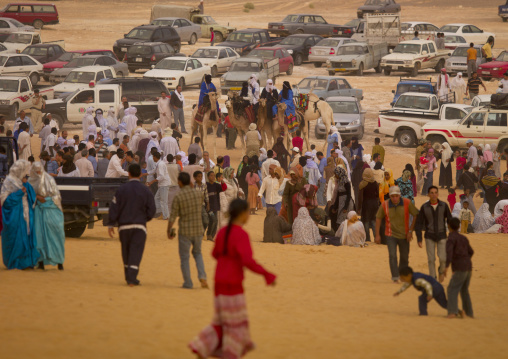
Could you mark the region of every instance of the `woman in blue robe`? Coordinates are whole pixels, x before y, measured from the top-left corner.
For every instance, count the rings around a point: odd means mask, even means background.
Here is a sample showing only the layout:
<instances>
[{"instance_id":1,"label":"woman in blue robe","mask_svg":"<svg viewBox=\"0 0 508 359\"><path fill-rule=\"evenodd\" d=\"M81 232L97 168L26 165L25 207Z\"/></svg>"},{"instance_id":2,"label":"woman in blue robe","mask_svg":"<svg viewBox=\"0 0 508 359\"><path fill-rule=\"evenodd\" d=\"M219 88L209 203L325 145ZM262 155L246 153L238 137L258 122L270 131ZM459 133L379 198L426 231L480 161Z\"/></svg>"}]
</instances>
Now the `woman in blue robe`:
<instances>
[{"instance_id":1,"label":"woman in blue robe","mask_svg":"<svg viewBox=\"0 0 508 359\"><path fill-rule=\"evenodd\" d=\"M279 96L279 101L282 103L286 104L286 106L285 115L286 119L291 118L296 116L296 107L294 103L293 94L290 84L288 81L284 81L283 84L283 88ZM277 105L274 105L272 110L274 117L278 112Z\"/></svg>"},{"instance_id":2,"label":"woman in blue robe","mask_svg":"<svg viewBox=\"0 0 508 359\"><path fill-rule=\"evenodd\" d=\"M26 177L30 170L30 163L25 160L18 160L12 165L6 178L2 186L0 197L2 208L3 227L1 235L2 239L2 252L4 265L9 269L31 269L37 264L39 257L34 229L34 216L33 205L36 199L36 196L32 186L28 183Z\"/></svg>"},{"instance_id":3,"label":"woman in blue robe","mask_svg":"<svg viewBox=\"0 0 508 359\"><path fill-rule=\"evenodd\" d=\"M200 89L200 93L198 103L198 107L200 107L203 105L205 96L210 92L217 92L216 86L212 83L212 79L211 75L205 75L205 81L202 82ZM218 101L217 103L217 111L219 111Z\"/></svg>"},{"instance_id":4,"label":"woman in blue robe","mask_svg":"<svg viewBox=\"0 0 508 359\"><path fill-rule=\"evenodd\" d=\"M63 270L63 264L65 256L64 244L65 240L64 223L64 218L61 205L61 196L55 181L44 169L40 162L37 162L32 165L29 182L32 186L35 192L37 200L34 211L34 229L37 239L37 249L40 255L39 262L39 269L44 269L44 265L57 265L59 270Z\"/></svg>"}]
</instances>

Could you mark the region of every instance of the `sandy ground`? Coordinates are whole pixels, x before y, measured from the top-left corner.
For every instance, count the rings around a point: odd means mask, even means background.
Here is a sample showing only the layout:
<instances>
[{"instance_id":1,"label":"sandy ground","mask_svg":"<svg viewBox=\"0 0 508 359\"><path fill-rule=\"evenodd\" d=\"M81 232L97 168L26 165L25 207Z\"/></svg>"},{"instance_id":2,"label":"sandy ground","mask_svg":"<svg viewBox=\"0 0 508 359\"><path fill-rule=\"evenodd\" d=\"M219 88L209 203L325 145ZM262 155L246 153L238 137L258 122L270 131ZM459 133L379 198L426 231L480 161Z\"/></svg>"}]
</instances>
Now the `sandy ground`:
<instances>
[{"instance_id":1,"label":"sandy ground","mask_svg":"<svg viewBox=\"0 0 508 359\"><path fill-rule=\"evenodd\" d=\"M318 247L296 247L261 243L264 214L261 210L247 225L257 259L278 276L277 287L267 288L260 277L248 273L245 282L252 336L259 348L248 357L255 358L465 358L505 358L508 347L504 335L508 321L508 311L503 305L508 299L505 254L508 249L507 237L500 235L469 235L475 253L471 291L476 320L444 320L446 312L435 303L430 303L430 317L417 317L417 292L411 288L398 299L391 296L399 288L390 281L386 246L372 245L364 249L322 246ZM98 224L80 239L67 239L65 272L51 268L44 272L0 271L0 358L192 358L185 345L210 321L212 314L212 290L183 290L176 242L165 238L166 222L155 220L148 225L148 240L140 272L141 288L129 288L124 285L119 240L107 237L107 229ZM148 20L151 4L134 1L91 1L85 2L58 1L61 24L43 29L43 38L48 40L65 39L67 50L86 48L108 48L129 29ZM206 5L206 12L214 16L217 21L241 28L249 26L265 27L268 21L279 20L287 13L312 12L324 14L329 22L344 23L352 18L359 3L313 1L314 9L309 8L310 2L291 2L253 1L257 8L248 14L242 13L242 4L221 0ZM427 20L439 25L455 22L470 22L497 34L496 49L508 45L506 27L497 16L497 1L461 2L455 0L440 8L437 1L403 2L403 20ZM355 86L363 89L368 117L363 145L370 152L379 110L387 107L398 78L368 73L362 78L351 76L347 79ZM386 164L398 177L406 163L413 163L414 150L400 148L387 139L382 141L387 151ZM409 264L417 271L427 272L426 253L413 242ZM308 64L296 69L290 81L295 84L308 74L325 74L323 70ZM205 266L212 285L215 263L210 254L213 244L207 241L203 246ZM240 150L226 152L224 140L217 140L217 154L230 154L233 164L237 165L242 154ZM197 100L197 88L185 91L189 114L191 103ZM183 52L190 54L206 42L202 39L196 46L183 46ZM182 148L187 149L190 138L184 137ZM192 263L192 277L197 283L197 273ZM497 84L488 83L489 92L493 92ZM421 205L425 198L417 197L417 206ZM445 201L447 193L441 191L441 199ZM34 154L39 152L34 138Z\"/></svg>"}]
</instances>

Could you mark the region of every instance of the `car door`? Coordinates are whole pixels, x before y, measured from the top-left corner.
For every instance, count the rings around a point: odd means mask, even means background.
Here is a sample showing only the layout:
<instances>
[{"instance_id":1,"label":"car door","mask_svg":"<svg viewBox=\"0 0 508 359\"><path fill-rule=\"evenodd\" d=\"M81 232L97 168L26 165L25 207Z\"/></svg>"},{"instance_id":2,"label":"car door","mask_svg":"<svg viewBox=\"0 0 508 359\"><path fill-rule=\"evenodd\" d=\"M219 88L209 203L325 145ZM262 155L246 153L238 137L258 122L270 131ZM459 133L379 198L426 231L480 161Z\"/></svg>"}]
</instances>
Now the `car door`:
<instances>
[{"instance_id":1,"label":"car door","mask_svg":"<svg viewBox=\"0 0 508 359\"><path fill-rule=\"evenodd\" d=\"M470 37L471 35L475 43L482 44L482 45L487 41L487 37L478 27L471 25L469 26L470 32Z\"/></svg>"},{"instance_id":2,"label":"car door","mask_svg":"<svg viewBox=\"0 0 508 359\"><path fill-rule=\"evenodd\" d=\"M205 67L202 65L200 61L196 59L192 59L193 64L194 68L196 82L194 83L200 84L203 78L207 71Z\"/></svg>"},{"instance_id":3,"label":"car door","mask_svg":"<svg viewBox=\"0 0 508 359\"><path fill-rule=\"evenodd\" d=\"M19 6L17 5L12 5L5 11L4 16L6 17L13 18L21 22L19 18Z\"/></svg>"},{"instance_id":4,"label":"car door","mask_svg":"<svg viewBox=\"0 0 508 359\"><path fill-rule=\"evenodd\" d=\"M119 76L124 76L126 75L124 67L125 69L125 64L120 62L118 62L111 58L106 56L102 58L105 66L108 66L113 67L113 68L117 74L120 73Z\"/></svg>"},{"instance_id":5,"label":"car door","mask_svg":"<svg viewBox=\"0 0 508 359\"><path fill-rule=\"evenodd\" d=\"M4 75L19 76L25 75L24 70L22 63L21 56L11 56L6 62L4 66L3 76Z\"/></svg>"},{"instance_id":6,"label":"car door","mask_svg":"<svg viewBox=\"0 0 508 359\"><path fill-rule=\"evenodd\" d=\"M189 29L189 28L183 20L180 19L175 21L176 22L174 23L178 25L178 32L182 42L188 42L190 38Z\"/></svg>"},{"instance_id":7,"label":"car door","mask_svg":"<svg viewBox=\"0 0 508 359\"><path fill-rule=\"evenodd\" d=\"M0 33L10 33L11 31L10 26L8 22L4 20L0 20Z\"/></svg>"},{"instance_id":8,"label":"car door","mask_svg":"<svg viewBox=\"0 0 508 359\"><path fill-rule=\"evenodd\" d=\"M19 6L19 14L18 21L19 21L25 24L32 24L34 19L33 16L33 10L31 5L27 5L23 4Z\"/></svg>"},{"instance_id":9,"label":"car door","mask_svg":"<svg viewBox=\"0 0 508 359\"><path fill-rule=\"evenodd\" d=\"M310 29L314 24L314 18L315 17L306 15L306 16L301 17L303 18L302 28L304 33L308 34L310 30Z\"/></svg>"},{"instance_id":10,"label":"car door","mask_svg":"<svg viewBox=\"0 0 508 359\"><path fill-rule=\"evenodd\" d=\"M483 137L484 135L484 119L486 113L482 112L474 112L469 116L464 119L458 127L456 135L459 143L457 144L461 147L466 147L466 140L471 139L474 141L475 145L484 143Z\"/></svg>"},{"instance_id":11,"label":"car door","mask_svg":"<svg viewBox=\"0 0 508 359\"><path fill-rule=\"evenodd\" d=\"M117 105L115 102L115 91L112 89L100 89L98 92L98 102L101 109L108 109L111 107L116 107Z\"/></svg>"},{"instance_id":12,"label":"car door","mask_svg":"<svg viewBox=\"0 0 508 359\"><path fill-rule=\"evenodd\" d=\"M192 34L192 29L191 25L188 21L184 19L180 19L181 27L182 27L186 42L190 41L190 38Z\"/></svg>"},{"instance_id":13,"label":"car door","mask_svg":"<svg viewBox=\"0 0 508 359\"><path fill-rule=\"evenodd\" d=\"M69 121L74 123L81 122L87 108L91 105L95 103L95 89L84 89L75 94L69 101L67 104L67 117ZM92 102L90 102L90 97L91 99Z\"/></svg>"},{"instance_id":14,"label":"car door","mask_svg":"<svg viewBox=\"0 0 508 359\"><path fill-rule=\"evenodd\" d=\"M275 52L275 57L279 59L279 71L280 73L288 71L289 64L288 59L284 58L283 53L281 49L277 49Z\"/></svg>"},{"instance_id":15,"label":"car door","mask_svg":"<svg viewBox=\"0 0 508 359\"><path fill-rule=\"evenodd\" d=\"M229 65L229 59L228 54L226 49L220 49L219 51L217 63L217 67L219 72L226 72Z\"/></svg>"},{"instance_id":16,"label":"car door","mask_svg":"<svg viewBox=\"0 0 508 359\"><path fill-rule=\"evenodd\" d=\"M493 144L498 142L499 137L503 137L507 136L508 132L507 112L490 112L487 117L483 139L485 144Z\"/></svg>"},{"instance_id":17,"label":"car door","mask_svg":"<svg viewBox=\"0 0 508 359\"><path fill-rule=\"evenodd\" d=\"M237 53L230 48L228 48L226 49L229 56L228 59L228 63L227 67L230 67L234 60L235 60L240 57L239 56Z\"/></svg>"},{"instance_id":18,"label":"car door","mask_svg":"<svg viewBox=\"0 0 508 359\"><path fill-rule=\"evenodd\" d=\"M195 74L193 62L189 59L186 64L184 76L186 85L191 85L196 83L195 80Z\"/></svg>"},{"instance_id":19,"label":"car door","mask_svg":"<svg viewBox=\"0 0 508 359\"><path fill-rule=\"evenodd\" d=\"M156 29L158 30L155 30L152 36L151 41L156 42L162 42L163 40L163 35L161 29Z\"/></svg>"},{"instance_id":20,"label":"car door","mask_svg":"<svg viewBox=\"0 0 508 359\"><path fill-rule=\"evenodd\" d=\"M48 49L47 56L45 60L45 62L49 62L54 60L55 58L55 48L54 46L50 46Z\"/></svg>"},{"instance_id":21,"label":"car door","mask_svg":"<svg viewBox=\"0 0 508 359\"><path fill-rule=\"evenodd\" d=\"M343 96L360 97L358 96L357 95L356 90L352 89L349 83L344 79L337 79L338 87L338 96Z\"/></svg>"},{"instance_id":22,"label":"car door","mask_svg":"<svg viewBox=\"0 0 508 359\"><path fill-rule=\"evenodd\" d=\"M318 35L326 36L330 34L332 30L332 28L330 27L322 16L314 16L314 31L311 32Z\"/></svg>"},{"instance_id":23,"label":"car door","mask_svg":"<svg viewBox=\"0 0 508 359\"><path fill-rule=\"evenodd\" d=\"M30 73L36 71L36 73L39 69L39 65L33 60L30 57L26 56L21 56L22 67L23 69L23 73L28 76Z\"/></svg>"}]
</instances>

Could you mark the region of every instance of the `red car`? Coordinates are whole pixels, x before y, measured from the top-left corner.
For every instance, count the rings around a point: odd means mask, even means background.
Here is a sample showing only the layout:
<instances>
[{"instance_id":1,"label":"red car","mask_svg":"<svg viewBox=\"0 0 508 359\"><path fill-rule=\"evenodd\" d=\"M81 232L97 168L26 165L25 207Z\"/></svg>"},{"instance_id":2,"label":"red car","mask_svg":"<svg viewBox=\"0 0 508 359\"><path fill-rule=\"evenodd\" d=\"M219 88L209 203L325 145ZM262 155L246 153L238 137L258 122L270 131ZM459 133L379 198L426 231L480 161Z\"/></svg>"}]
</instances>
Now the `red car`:
<instances>
[{"instance_id":1,"label":"red car","mask_svg":"<svg viewBox=\"0 0 508 359\"><path fill-rule=\"evenodd\" d=\"M279 72L281 73L285 72L289 75L293 74L293 69L294 65L293 58L286 49L279 47L258 47L251 51L246 57L258 57L262 58L266 60L270 60L274 58L279 58Z\"/></svg>"},{"instance_id":2,"label":"red car","mask_svg":"<svg viewBox=\"0 0 508 359\"><path fill-rule=\"evenodd\" d=\"M118 60L114 53L110 50L78 50L76 51L70 51L65 53L56 60L51 62L49 62L43 65L43 77L45 81L49 81L49 76L53 71L57 69L62 68L73 59L80 56L85 55L104 55L109 56L117 60Z\"/></svg>"},{"instance_id":3,"label":"red car","mask_svg":"<svg viewBox=\"0 0 508 359\"><path fill-rule=\"evenodd\" d=\"M503 78L503 74L508 71L508 52L504 51L499 54L499 56L493 61L481 64L478 68L477 73L478 71L478 76L485 80L489 80L493 78L497 78L498 79Z\"/></svg>"},{"instance_id":4,"label":"red car","mask_svg":"<svg viewBox=\"0 0 508 359\"><path fill-rule=\"evenodd\" d=\"M59 24L59 19L58 12L55 5L46 3L10 3L0 10L0 17L6 17L15 19L24 24L32 25L37 29L42 29L43 25Z\"/></svg>"}]
</instances>

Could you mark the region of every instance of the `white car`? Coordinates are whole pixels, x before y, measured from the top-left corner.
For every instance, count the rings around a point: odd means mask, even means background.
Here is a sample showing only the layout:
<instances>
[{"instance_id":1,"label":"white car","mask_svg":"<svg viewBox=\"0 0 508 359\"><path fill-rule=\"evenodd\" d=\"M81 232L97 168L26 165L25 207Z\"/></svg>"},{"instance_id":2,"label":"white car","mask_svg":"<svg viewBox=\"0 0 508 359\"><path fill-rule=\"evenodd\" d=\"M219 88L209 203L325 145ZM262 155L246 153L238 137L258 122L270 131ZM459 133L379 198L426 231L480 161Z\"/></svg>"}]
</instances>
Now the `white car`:
<instances>
[{"instance_id":1,"label":"white car","mask_svg":"<svg viewBox=\"0 0 508 359\"><path fill-rule=\"evenodd\" d=\"M42 43L41 37L39 32L13 32L6 39L3 44L8 50L8 52L15 53L20 53L27 47L31 45Z\"/></svg>"},{"instance_id":2,"label":"white car","mask_svg":"<svg viewBox=\"0 0 508 359\"><path fill-rule=\"evenodd\" d=\"M218 47L210 46L208 47L203 47L196 50L194 54L189 57L193 58L198 59L203 65L211 68L211 73L212 77L216 77L220 73L225 73L234 61L241 56L230 47Z\"/></svg>"},{"instance_id":3,"label":"white car","mask_svg":"<svg viewBox=\"0 0 508 359\"><path fill-rule=\"evenodd\" d=\"M478 95L473 98L471 102L471 106L475 107L479 107L488 106L490 105L491 98L491 94L487 94L485 95Z\"/></svg>"},{"instance_id":4,"label":"white car","mask_svg":"<svg viewBox=\"0 0 508 359\"><path fill-rule=\"evenodd\" d=\"M157 79L163 82L168 89L175 89L178 85L182 86L182 90L185 86L201 84L204 79L205 74L210 74L211 70L210 66L204 66L199 60L185 57L170 57L162 60L150 70L144 74L144 77Z\"/></svg>"},{"instance_id":5,"label":"white car","mask_svg":"<svg viewBox=\"0 0 508 359\"><path fill-rule=\"evenodd\" d=\"M309 62L313 62L315 67L321 67L328 60L333 56L337 55L338 49L343 45L353 42L357 41L349 38L334 37L332 38L327 38L320 40L316 45L312 46L309 52Z\"/></svg>"},{"instance_id":6,"label":"white car","mask_svg":"<svg viewBox=\"0 0 508 359\"><path fill-rule=\"evenodd\" d=\"M461 36L465 39L467 43L484 44L488 41L486 40L491 36L495 38L495 33L485 32L474 25L468 24L447 24L440 28L440 32L444 33L445 37L454 35Z\"/></svg>"},{"instance_id":7,"label":"white car","mask_svg":"<svg viewBox=\"0 0 508 359\"><path fill-rule=\"evenodd\" d=\"M0 33L9 33L23 31L35 31L34 27L29 25L25 25L18 21L12 18L2 17L0 17Z\"/></svg>"},{"instance_id":8,"label":"white car","mask_svg":"<svg viewBox=\"0 0 508 359\"><path fill-rule=\"evenodd\" d=\"M0 56L0 75L13 76L25 76L29 77L32 84L36 85L38 82L43 70L43 65L29 55L19 54L2 53Z\"/></svg>"},{"instance_id":9,"label":"white car","mask_svg":"<svg viewBox=\"0 0 508 359\"><path fill-rule=\"evenodd\" d=\"M412 32L416 31L423 32L438 32L440 28L433 24L426 22L410 21L412 22L405 22L401 23L401 31L406 32Z\"/></svg>"},{"instance_id":10,"label":"white car","mask_svg":"<svg viewBox=\"0 0 508 359\"><path fill-rule=\"evenodd\" d=\"M114 69L109 66L86 66L84 67L76 68L69 73L63 82L53 87L55 94L55 98L66 96L70 93L85 87L93 86L103 79L111 79L117 77Z\"/></svg>"}]
</instances>

